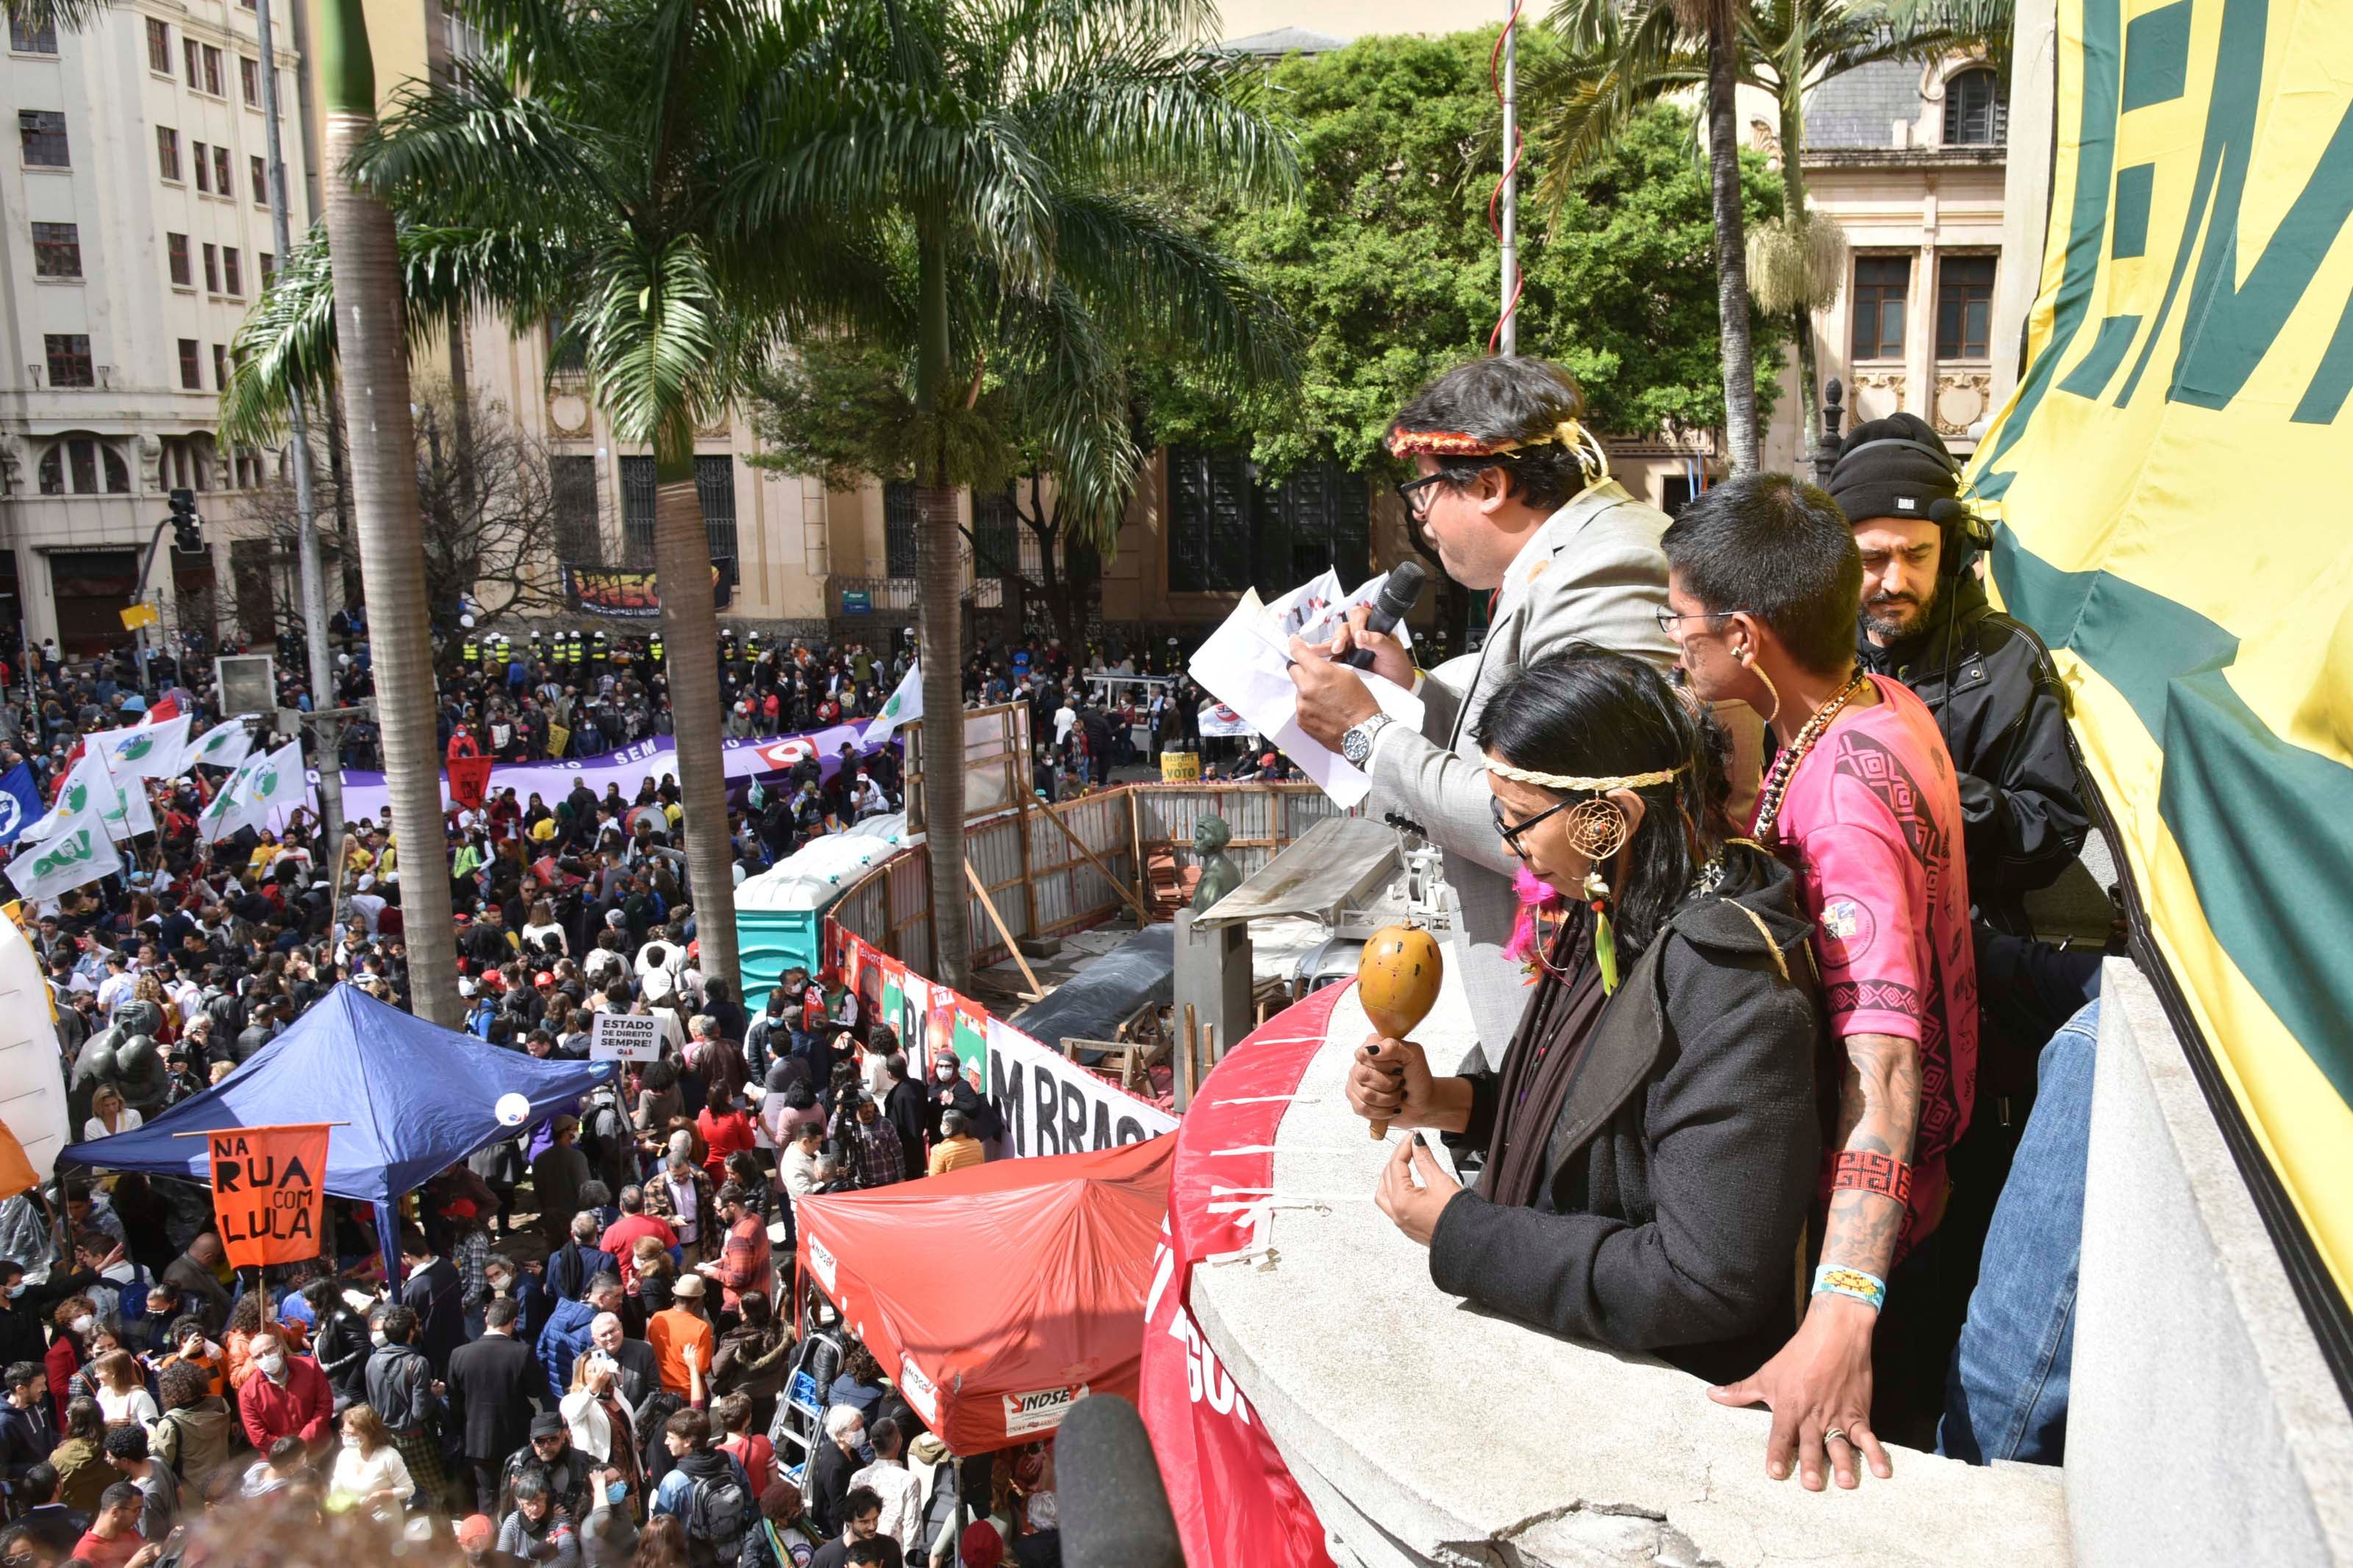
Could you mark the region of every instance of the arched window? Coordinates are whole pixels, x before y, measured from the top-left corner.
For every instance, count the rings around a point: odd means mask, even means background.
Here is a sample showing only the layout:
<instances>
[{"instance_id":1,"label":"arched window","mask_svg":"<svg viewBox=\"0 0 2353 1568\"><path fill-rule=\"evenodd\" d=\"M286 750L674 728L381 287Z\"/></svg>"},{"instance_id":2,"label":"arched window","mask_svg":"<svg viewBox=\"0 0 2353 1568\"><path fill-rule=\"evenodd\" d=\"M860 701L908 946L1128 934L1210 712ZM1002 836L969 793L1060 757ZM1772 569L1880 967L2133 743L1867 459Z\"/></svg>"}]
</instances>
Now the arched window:
<instances>
[{"instance_id":1,"label":"arched window","mask_svg":"<svg viewBox=\"0 0 2353 1568\"><path fill-rule=\"evenodd\" d=\"M57 440L42 456L37 469L40 494L54 496L67 495L126 494L131 490L129 467L113 444L93 435L73 434Z\"/></svg>"},{"instance_id":2,"label":"arched window","mask_svg":"<svg viewBox=\"0 0 2353 1568\"><path fill-rule=\"evenodd\" d=\"M1999 146L2006 143L2007 120L2007 87L1993 69L1977 67L1956 74L1945 83L1943 142L1954 146Z\"/></svg>"},{"instance_id":3,"label":"arched window","mask_svg":"<svg viewBox=\"0 0 2353 1568\"><path fill-rule=\"evenodd\" d=\"M211 489L214 478L212 468L215 453L213 439L205 434L164 440L162 462L163 478L166 489L185 489L201 492Z\"/></svg>"}]
</instances>

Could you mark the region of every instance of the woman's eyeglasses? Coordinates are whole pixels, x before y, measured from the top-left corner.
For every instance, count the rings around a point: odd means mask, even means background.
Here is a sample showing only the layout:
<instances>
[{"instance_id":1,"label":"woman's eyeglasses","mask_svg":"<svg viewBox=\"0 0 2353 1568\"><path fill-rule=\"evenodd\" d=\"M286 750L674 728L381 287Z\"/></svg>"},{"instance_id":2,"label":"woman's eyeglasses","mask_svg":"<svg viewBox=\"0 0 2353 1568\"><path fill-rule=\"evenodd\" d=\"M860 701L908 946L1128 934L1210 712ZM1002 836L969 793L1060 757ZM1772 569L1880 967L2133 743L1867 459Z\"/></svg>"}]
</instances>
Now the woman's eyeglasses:
<instances>
[{"instance_id":1,"label":"woman's eyeglasses","mask_svg":"<svg viewBox=\"0 0 2353 1568\"><path fill-rule=\"evenodd\" d=\"M1508 823L1500 797L1491 796L1491 811L1496 830L1508 849L1514 855L1525 859L1526 853L1521 842L1522 836L1552 816L1577 803L1569 801L1559 802L1544 810L1515 824Z\"/></svg>"}]
</instances>

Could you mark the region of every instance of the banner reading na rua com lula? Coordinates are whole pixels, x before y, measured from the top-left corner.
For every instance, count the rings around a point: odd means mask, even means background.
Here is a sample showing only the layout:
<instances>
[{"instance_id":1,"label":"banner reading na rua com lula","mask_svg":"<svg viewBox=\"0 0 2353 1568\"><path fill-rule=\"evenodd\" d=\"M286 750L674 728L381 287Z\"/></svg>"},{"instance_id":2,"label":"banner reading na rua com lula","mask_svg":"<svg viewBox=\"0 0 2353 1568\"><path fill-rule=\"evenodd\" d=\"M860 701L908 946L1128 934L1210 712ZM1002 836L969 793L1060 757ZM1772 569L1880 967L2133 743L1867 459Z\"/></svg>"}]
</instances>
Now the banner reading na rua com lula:
<instances>
[{"instance_id":1,"label":"banner reading na rua com lula","mask_svg":"<svg viewBox=\"0 0 2353 1568\"><path fill-rule=\"evenodd\" d=\"M2340 515L2353 487L2353 11L2310 0L2197 0L2128 8L2113 0L2060 0L2057 125L2049 236L2021 384L1978 450L1971 479L1999 531L1991 571L2004 605L2043 635L2073 689L2084 760L2114 811L2161 952L2226 1082L2337 1286L2353 1296L2353 539Z\"/></svg>"}]
</instances>

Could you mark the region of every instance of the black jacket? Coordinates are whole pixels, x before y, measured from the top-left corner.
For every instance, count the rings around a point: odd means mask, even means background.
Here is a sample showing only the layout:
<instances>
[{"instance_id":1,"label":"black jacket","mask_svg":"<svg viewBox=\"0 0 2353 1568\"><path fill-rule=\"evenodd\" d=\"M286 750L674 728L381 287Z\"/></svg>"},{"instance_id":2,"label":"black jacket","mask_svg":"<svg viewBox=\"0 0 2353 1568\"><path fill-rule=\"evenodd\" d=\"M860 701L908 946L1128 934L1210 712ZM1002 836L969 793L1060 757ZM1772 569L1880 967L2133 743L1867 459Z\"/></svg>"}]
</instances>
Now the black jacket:
<instances>
[{"instance_id":1,"label":"black jacket","mask_svg":"<svg viewBox=\"0 0 2353 1568\"><path fill-rule=\"evenodd\" d=\"M806 1465L807 1514L824 1536L839 1535L844 1521L838 1517L841 1502L850 1489L849 1480L860 1466L860 1461L843 1452L840 1446L820 1429L815 1438L815 1453Z\"/></svg>"},{"instance_id":2,"label":"black jacket","mask_svg":"<svg viewBox=\"0 0 2353 1568\"><path fill-rule=\"evenodd\" d=\"M529 1345L511 1335L487 1333L454 1352L447 1373L448 1404L452 1424L460 1435L463 1454L483 1465L499 1462L527 1444L533 1412L530 1401L535 1394L544 1398L545 1381Z\"/></svg>"},{"instance_id":3,"label":"black jacket","mask_svg":"<svg viewBox=\"0 0 2353 1568\"><path fill-rule=\"evenodd\" d=\"M1858 630L1858 652L1864 668L1899 679L1916 693L1937 719L1957 773L1969 890L1981 921L2008 935L2031 935L2022 896L2051 886L2079 854L2089 826L2067 731L2068 698L2046 651L2031 630L1992 609L1977 577L1966 572L1945 586L1917 633L1883 649Z\"/></svg>"},{"instance_id":4,"label":"black jacket","mask_svg":"<svg viewBox=\"0 0 2353 1568\"><path fill-rule=\"evenodd\" d=\"M1728 880L1717 895L1687 899L1630 968L1600 1013L1551 1131L1537 1207L1501 1206L1469 1190L1446 1205L1431 1239L1430 1275L1440 1289L1546 1331L1654 1353L1715 1381L1746 1375L1786 1340L1794 1326L1794 1249L1814 1195L1822 1133L1815 1093L1820 1030L1805 921L1791 871L1760 850L1727 847ZM1472 1121L1450 1144L1485 1148L1500 1105L1500 1075L1474 1073ZM1525 1026L1510 1049L1535 1049Z\"/></svg>"},{"instance_id":5,"label":"black jacket","mask_svg":"<svg viewBox=\"0 0 2353 1568\"><path fill-rule=\"evenodd\" d=\"M411 1275L403 1286L401 1301L417 1313L420 1326L416 1342L439 1375L446 1376L452 1353L466 1342L462 1279L457 1268L447 1258L437 1257L428 1267Z\"/></svg>"},{"instance_id":6,"label":"black jacket","mask_svg":"<svg viewBox=\"0 0 2353 1568\"><path fill-rule=\"evenodd\" d=\"M409 1435L432 1429L442 1410L441 1399L430 1388L436 1377L430 1363L414 1344L388 1343L375 1349L368 1363L365 1377L366 1399L394 1435Z\"/></svg>"}]
</instances>

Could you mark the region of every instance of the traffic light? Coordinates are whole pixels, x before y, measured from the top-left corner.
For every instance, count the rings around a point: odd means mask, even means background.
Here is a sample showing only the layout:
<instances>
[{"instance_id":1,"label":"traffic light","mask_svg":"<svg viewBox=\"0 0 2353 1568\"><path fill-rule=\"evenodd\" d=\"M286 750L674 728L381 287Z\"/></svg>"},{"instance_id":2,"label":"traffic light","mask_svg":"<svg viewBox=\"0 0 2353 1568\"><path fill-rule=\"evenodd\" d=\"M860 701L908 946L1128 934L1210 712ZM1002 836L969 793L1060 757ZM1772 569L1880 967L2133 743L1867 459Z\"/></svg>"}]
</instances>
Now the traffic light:
<instances>
[{"instance_id":1,"label":"traffic light","mask_svg":"<svg viewBox=\"0 0 2353 1568\"><path fill-rule=\"evenodd\" d=\"M170 521L174 530L174 550L185 554L201 554L205 549L199 520L195 510L195 492L188 489L173 489L169 493Z\"/></svg>"}]
</instances>

